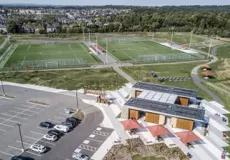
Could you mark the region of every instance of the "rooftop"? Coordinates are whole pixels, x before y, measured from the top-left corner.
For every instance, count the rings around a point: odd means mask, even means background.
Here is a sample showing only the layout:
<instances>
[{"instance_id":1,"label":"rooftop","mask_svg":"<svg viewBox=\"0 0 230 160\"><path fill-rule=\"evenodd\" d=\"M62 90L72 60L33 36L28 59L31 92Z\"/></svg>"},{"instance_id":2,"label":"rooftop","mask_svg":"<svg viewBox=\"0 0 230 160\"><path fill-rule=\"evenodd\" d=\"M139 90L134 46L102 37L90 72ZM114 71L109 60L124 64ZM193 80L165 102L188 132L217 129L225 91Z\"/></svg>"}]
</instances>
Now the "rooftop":
<instances>
[{"instance_id":1,"label":"rooftop","mask_svg":"<svg viewBox=\"0 0 230 160\"><path fill-rule=\"evenodd\" d=\"M191 90L182 88L180 88L169 86L161 85L149 83L138 82L132 87L146 90L156 91L159 92L170 93L168 94L173 94L181 96L192 97L196 98L198 94L199 93L195 90Z\"/></svg>"},{"instance_id":2,"label":"rooftop","mask_svg":"<svg viewBox=\"0 0 230 160\"><path fill-rule=\"evenodd\" d=\"M144 99L136 98L130 98L125 104L125 105L136 108L149 110L149 111L171 115L178 117L195 120L204 121L205 110L197 108L185 107L175 104L171 104L163 102L156 101Z\"/></svg>"}]
</instances>

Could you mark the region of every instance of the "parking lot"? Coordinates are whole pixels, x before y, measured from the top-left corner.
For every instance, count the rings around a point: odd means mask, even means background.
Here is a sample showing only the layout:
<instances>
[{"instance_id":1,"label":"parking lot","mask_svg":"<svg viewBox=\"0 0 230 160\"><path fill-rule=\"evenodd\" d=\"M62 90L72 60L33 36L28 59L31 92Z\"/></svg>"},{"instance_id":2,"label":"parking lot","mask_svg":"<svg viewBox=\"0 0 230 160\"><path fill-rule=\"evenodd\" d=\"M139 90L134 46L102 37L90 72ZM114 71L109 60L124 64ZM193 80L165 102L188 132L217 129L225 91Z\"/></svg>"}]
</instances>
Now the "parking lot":
<instances>
[{"instance_id":1,"label":"parking lot","mask_svg":"<svg viewBox=\"0 0 230 160\"><path fill-rule=\"evenodd\" d=\"M14 99L10 98L0 97L0 160L7 160L16 155L22 154L35 159L42 159L45 154L41 155L28 150L27 150L32 144L37 143L42 144L46 146L55 152L56 145L61 145L60 140L56 142L49 142L41 138L47 133L48 129L39 127L39 123L47 120L55 124L59 124L65 120L69 115L65 114L64 109L68 107L74 108L76 105L76 101L75 97L62 95L48 92L34 90L18 87L8 86L4 86L7 94L15 97ZM23 142L26 152L22 153L22 148L19 131L17 123L21 125L21 130L22 134ZM71 139L68 140L68 135L71 135L71 133L67 133L64 141L69 141L65 142L73 146L77 147L78 143L71 144ZM46 103L49 105L44 105L28 103L29 100L32 100ZM79 142L84 140L84 137L76 137ZM94 115L93 109L89 114ZM81 127L85 128L85 124L81 124ZM87 133L84 133L88 136L91 132ZM99 121L96 121L96 122L98 126ZM92 126L87 126L89 127L93 129ZM84 108L86 106L80 105Z\"/></svg>"},{"instance_id":2,"label":"parking lot","mask_svg":"<svg viewBox=\"0 0 230 160\"><path fill-rule=\"evenodd\" d=\"M86 154L91 157L98 149L111 134L113 131L113 129L102 127L98 126L92 133L93 134L90 134L88 138L84 140L82 144L78 146L78 148L74 151L76 152L80 152Z\"/></svg>"}]
</instances>

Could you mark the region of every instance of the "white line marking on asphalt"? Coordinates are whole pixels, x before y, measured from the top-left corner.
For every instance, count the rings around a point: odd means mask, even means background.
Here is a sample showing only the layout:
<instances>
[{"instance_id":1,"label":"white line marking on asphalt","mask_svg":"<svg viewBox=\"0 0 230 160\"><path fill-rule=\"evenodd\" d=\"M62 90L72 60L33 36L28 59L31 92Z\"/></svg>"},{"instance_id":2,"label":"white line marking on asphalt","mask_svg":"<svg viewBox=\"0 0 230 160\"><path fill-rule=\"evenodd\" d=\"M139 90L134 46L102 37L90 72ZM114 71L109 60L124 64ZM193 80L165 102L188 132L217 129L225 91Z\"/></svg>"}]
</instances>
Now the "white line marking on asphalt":
<instances>
[{"instance_id":1,"label":"white line marking on asphalt","mask_svg":"<svg viewBox=\"0 0 230 160\"><path fill-rule=\"evenodd\" d=\"M31 108L40 110L44 110L45 109L35 107L33 107L37 105L32 106L28 106L28 105L21 104L21 106L26 107L28 108L26 109ZM38 107L39 107L39 106L38 105Z\"/></svg>"},{"instance_id":2,"label":"white line marking on asphalt","mask_svg":"<svg viewBox=\"0 0 230 160\"><path fill-rule=\"evenodd\" d=\"M31 131L30 132L37 134L43 135L45 134L37 132Z\"/></svg>"},{"instance_id":3,"label":"white line marking on asphalt","mask_svg":"<svg viewBox=\"0 0 230 160\"><path fill-rule=\"evenodd\" d=\"M14 126L5 124L3 123L0 124L1 125L6 126L12 128L14 128Z\"/></svg>"},{"instance_id":4,"label":"white line marking on asphalt","mask_svg":"<svg viewBox=\"0 0 230 160\"><path fill-rule=\"evenodd\" d=\"M18 121L8 120L11 122L18 123ZM7 118L1 118L0 116L0 120L1 119L5 120Z\"/></svg>"},{"instance_id":5,"label":"white line marking on asphalt","mask_svg":"<svg viewBox=\"0 0 230 160\"><path fill-rule=\"evenodd\" d=\"M53 116L54 118L61 119L65 119L65 118L58 116Z\"/></svg>"},{"instance_id":6,"label":"white line marking on asphalt","mask_svg":"<svg viewBox=\"0 0 230 160\"><path fill-rule=\"evenodd\" d=\"M103 141L97 140L90 138L86 138L89 140L98 142L103 143Z\"/></svg>"},{"instance_id":7,"label":"white line marking on asphalt","mask_svg":"<svg viewBox=\"0 0 230 160\"><path fill-rule=\"evenodd\" d=\"M42 130L48 131L50 129L47 128L35 127Z\"/></svg>"},{"instance_id":8,"label":"white line marking on asphalt","mask_svg":"<svg viewBox=\"0 0 230 160\"><path fill-rule=\"evenodd\" d=\"M22 136L24 137L35 140L40 140L29 136Z\"/></svg>"},{"instance_id":9,"label":"white line marking on asphalt","mask_svg":"<svg viewBox=\"0 0 230 160\"><path fill-rule=\"evenodd\" d=\"M92 134L88 137L93 138L96 136Z\"/></svg>"},{"instance_id":10,"label":"white line marking on asphalt","mask_svg":"<svg viewBox=\"0 0 230 160\"><path fill-rule=\"evenodd\" d=\"M1 153L2 153L6 155L14 156L14 155L1 151L0 152Z\"/></svg>"},{"instance_id":11,"label":"white line marking on asphalt","mask_svg":"<svg viewBox=\"0 0 230 160\"><path fill-rule=\"evenodd\" d=\"M26 110L27 109L25 109L14 107L14 108L20 110L24 110L22 111ZM37 112L29 110L28 109L27 112L31 112L37 114Z\"/></svg>"},{"instance_id":12,"label":"white line marking on asphalt","mask_svg":"<svg viewBox=\"0 0 230 160\"><path fill-rule=\"evenodd\" d=\"M42 155L38 154L28 151L25 152L27 153L41 157L40 156Z\"/></svg>"},{"instance_id":13,"label":"white line marking on asphalt","mask_svg":"<svg viewBox=\"0 0 230 160\"><path fill-rule=\"evenodd\" d=\"M23 145L24 144L31 146L33 144L28 143L23 141ZM16 142L21 143L21 141L17 140L16 141Z\"/></svg>"},{"instance_id":14,"label":"white line marking on asphalt","mask_svg":"<svg viewBox=\"0 0 230 160\"><path fill-rule=\"evenodd\" d=\"M47 119L52 122L52 121L57 123L61 123L61 121L54 120L52 119Z\"/></svg>"},{"instance_id":15,"label":"white line marking on asphalt","mask_svg":"<svg viewBox=\"0 0 230 160\"><path fill-rule=\"evenodd\" d=\"M0 129L0 131L6 132L6 130Z\"/></svg>"},{"instance_id":16,"label":"white line marking on asphalt","mask_svg":"<svg viewBox=\"0 0 230 160\"><path fill-rule=\"evenodd\" d=\"M15 115L10 115L6 113L0 113L3 115L10 116L11 117Z\"/></svg>"},{"instance_id":17,"label":"white line marking on asphalt","mask_svg":"<svg viewBox=\"0 0 230 160\"><path fill-rule=\"evenodd\" d=\"M83 143L85 144L87 144L91 141L87 140L84 140Z\"/></svg>"},{"instance_id":18,"label":"white line marking on asphalt","mask_svg":"<svg viewBox=\"0 0 230 160\"><path fill-rule=\"evenodd\" d=\"M12 146L8 145L9 148L11 148L22 151L22 150L23 149L19 148Z\"/></svg>"},{"instance_id":19,"label":"white line marking on asphalt","mask_svg":"<svg viewBox=\"0 0 230 160\"><path fill-rule=\"evenodd\" d=\"M93 134L96 134L102 136L109 136L110 134L106 132L103 132L95 130L94 129Z\"/></svg>"},{"instance_id":20,"label":"white line marking on asphalt","mask_svg":"<svg viewBox=\"0 0 230 160\"><path fill-rule=\"evenodd\" d=\"M39 140L39 142L48 143L46 144L56 145L54 143L44 140Z\"/></svg>"},{"instance_id":21,"label":"white line marking on asphalt","mask_svg":"<svg viewBox=\"0 0 230 160\"><path fill-rule=\"evenodd\" d=\"M24 115L32 117L32 116L36 116L34 115L27 114L25 113L21 113L24 112L29 111L27 110L23 110L25 111L20 112L9 110L9 112L16 113L20 115Z\"/></svg>"},{"instance_id":22,"label":"white line marking on asphalt","mask_svg":"<svg viewBox=\"0 0 230 160\"><path fill-rule=\"evenodd\" d=\"M78 147L85 150L88 150L93 152L97 151L98 148L91 146L82 144Z\"/></svg>"}]
</instances>

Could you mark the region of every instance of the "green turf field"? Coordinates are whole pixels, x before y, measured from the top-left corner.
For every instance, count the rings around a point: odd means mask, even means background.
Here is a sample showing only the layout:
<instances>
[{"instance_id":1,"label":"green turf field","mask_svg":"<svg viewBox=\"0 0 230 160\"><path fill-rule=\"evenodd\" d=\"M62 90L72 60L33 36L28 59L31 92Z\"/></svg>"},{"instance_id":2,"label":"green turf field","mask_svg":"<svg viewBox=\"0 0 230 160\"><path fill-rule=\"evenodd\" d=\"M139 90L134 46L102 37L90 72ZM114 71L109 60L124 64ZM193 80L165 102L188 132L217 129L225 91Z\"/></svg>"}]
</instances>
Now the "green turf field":
<instances>
[{"instance_id":1,"label":"green turf field","mask_svg":"<svg viewBox=\"0 0 230 160\"><path fill-rule=\"evenodd\" d=\"M185 53L175 50L173 50L169 48L153 42L149 41L128 41L120 40L122 41L117 40L115 41L110 41L108 44L108 52L110 53L118 59L122 61L135 59L136 57L144 55L165 54L183 54ZM105 48L105 42L101 41L100 44L101 46Z\"/></svg>"},{"instance_id":2,"label":"green turf field","mask_svg":"<svg viewBox=\"0 0 230 160\"><path fill-rule=\"evenodd\" d=\"M5 66L8 67L12 65L13 64L19 64L23 65L24 62L29 61L50 60L74 59L82 63L94 63L98 61L94 58L94 57L90 55L88 49L85 45L81 43L77 43L65 44L57 43L59 44L40 44L22 45L18 45L18 46L12 55L7 62Z\"/></svg>"}]
</instances>

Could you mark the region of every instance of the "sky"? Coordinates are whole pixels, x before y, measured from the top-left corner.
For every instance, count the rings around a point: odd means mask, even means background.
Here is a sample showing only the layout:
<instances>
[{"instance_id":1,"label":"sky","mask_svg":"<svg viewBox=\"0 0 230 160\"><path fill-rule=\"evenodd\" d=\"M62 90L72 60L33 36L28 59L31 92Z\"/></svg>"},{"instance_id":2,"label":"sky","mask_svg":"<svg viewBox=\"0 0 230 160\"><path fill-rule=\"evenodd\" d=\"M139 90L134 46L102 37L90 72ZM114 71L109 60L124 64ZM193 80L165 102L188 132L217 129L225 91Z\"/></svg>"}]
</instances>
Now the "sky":
<instances>
[{"instance_id":1,"label":"sky","mask_svg":"<svg viewBox=\"0 0 230 160\"><path fill-rule=\"evenodd\" d=\"M20 3L39 4L46 4L65 5L126 5L145 6L154 6L173 5L230 5L230 0L190 0L192 1L184 0L38 0L0 0L0 4L5 3Z\"/></svg>"}]
</instances>

